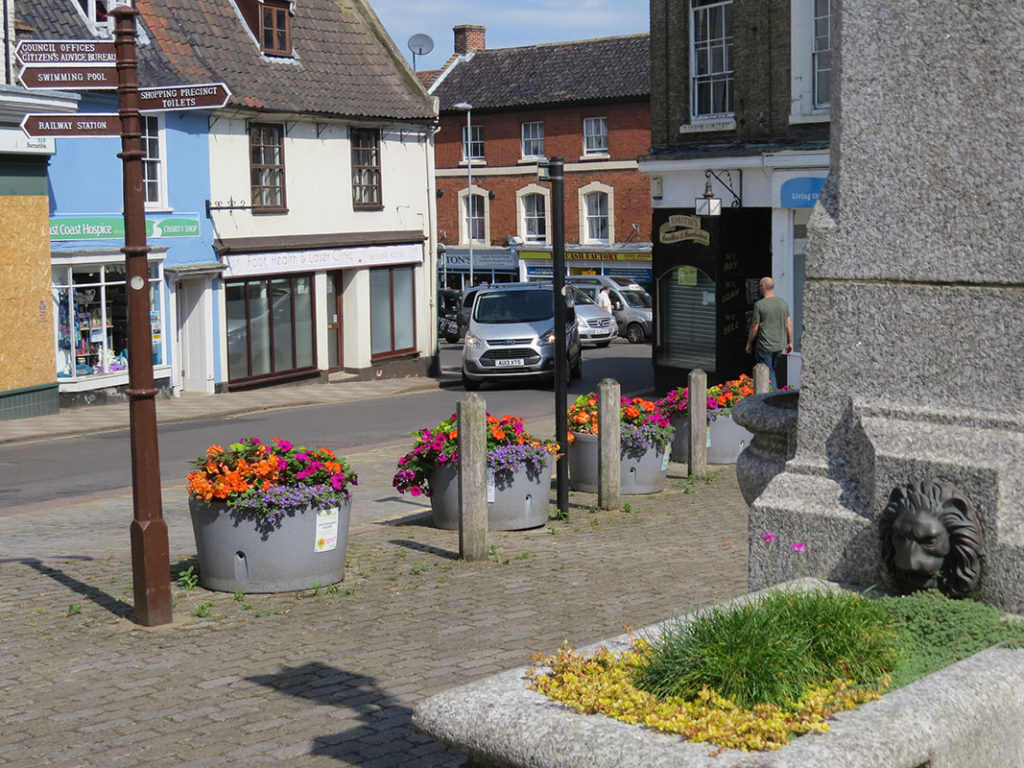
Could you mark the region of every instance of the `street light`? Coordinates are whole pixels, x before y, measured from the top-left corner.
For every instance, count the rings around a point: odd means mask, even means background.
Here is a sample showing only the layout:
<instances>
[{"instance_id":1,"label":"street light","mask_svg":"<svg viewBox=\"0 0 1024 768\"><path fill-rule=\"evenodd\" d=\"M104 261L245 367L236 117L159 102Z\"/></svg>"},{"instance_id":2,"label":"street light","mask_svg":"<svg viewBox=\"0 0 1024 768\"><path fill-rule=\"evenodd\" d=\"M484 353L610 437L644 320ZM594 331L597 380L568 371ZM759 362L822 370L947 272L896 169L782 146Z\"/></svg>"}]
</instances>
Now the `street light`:
<instances>
[{"instance_id":1,"label":"street light","mask_svg":"<svg viewBox=\"0 0 1024 768\"><path fill-rule=\"evenodd\" d=\"M473 247L472 214L473 204L472 181L472 129L471 118L472 104L465 102L454 103L455 109L466 112L466 137L464 143L464 152L467 164L467 173L466 224L469 247L469 287L473 287Z\"/></svg>"}]
</instances>

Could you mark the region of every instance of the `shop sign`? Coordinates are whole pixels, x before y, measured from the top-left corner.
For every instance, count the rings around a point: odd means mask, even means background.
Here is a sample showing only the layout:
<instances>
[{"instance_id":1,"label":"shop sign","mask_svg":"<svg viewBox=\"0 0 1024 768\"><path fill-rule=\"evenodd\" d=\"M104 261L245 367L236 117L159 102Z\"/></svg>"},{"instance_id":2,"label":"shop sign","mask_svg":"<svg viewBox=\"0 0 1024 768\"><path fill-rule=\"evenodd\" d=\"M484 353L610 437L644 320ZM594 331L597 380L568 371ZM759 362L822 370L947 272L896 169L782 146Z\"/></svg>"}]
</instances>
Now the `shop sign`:
<instances>
[{"instance_id":1,"label":"shop sign","mask_svg":"<svg viewBox=\"0 0 1024 768\"><path fill-rule=\"evenodd\" d=\"M572 261L651 261L651 254L647 252L606 252L574 251L566 250L564 257L567 262ZM520 259L535 259L552 260L552 253L547 251L518 251Z\"/></svg>"},{"instance_id":2,"label":"shop sign","mask_svg":"<svg viewBox=\"0 0 1024 768\"><path fill-rule=\"evenodd\" d=\"M516 257L510 252L492 253L478 253L474 252L473 259L474 268L493 269L515 269L517 265ZM448 251L440 262L449 268L469 268L469 253L453 253Z\"/></svg>"},{"instance_id":3,"label":"shop sign","mask_svg":"<svg viewBox=\"0 0 1024 768\"><path fill-rule=\"evenodd\" d=\"M50 217L50 239L56 241L106 239L123 239L125 235L123 215L118 214L108 215L63 215ZM200 236L200 219L198 213L177 213L173 214L146 214L146 238L179 238Z\"/></svg>"},{"instance_id":4,"label":"shop sign","mask_svg":"<svg viewBox=\"0 0 1024 768\"><path fill-rule=\"evenodd\" d=\"M825 181L825 177L797 177L785 181L780 188L780 208L813 208L819 197Z\"/></svg>"},{"instance_id":5,"label":"shop sign","mask_svg":"<svg viewBox=\"0 0 1024 768\"><path fill-rule=\"evenodd\" d=\"M17 43L14 54L24 65L39 65L56 64L67 65L80 64L101 65L112 67L116 65L116 50L114 41L44 39L23 39Z\"/></svg>"},{"instance_id":6,"label":"shop sign","mask_svg":"<svg viewBox=\"0 0 1024 768\"><path fill-rule=\"evenodd\" d=\"M226 254L223 258L226 267L223 278L287 273L324 271L356 267L366 267L405 264L421 264L423 260L423 245L417 244L386 245L328 249L306 250L285 250L269 252Z\"/></svg>"},{"instance_id":7,"label":"shop sign","mask_svg":"<svg viewBox=\"0 0 1024 768\"><path fill-rule=\"evenodd\" d=\"M707 246L710 242L710 233L701 228L701 218L697 216L679 215L670 215L667 221L659 226L659 243L670 244L688 241L692 241Z\"/></svg>"}]
</instances>

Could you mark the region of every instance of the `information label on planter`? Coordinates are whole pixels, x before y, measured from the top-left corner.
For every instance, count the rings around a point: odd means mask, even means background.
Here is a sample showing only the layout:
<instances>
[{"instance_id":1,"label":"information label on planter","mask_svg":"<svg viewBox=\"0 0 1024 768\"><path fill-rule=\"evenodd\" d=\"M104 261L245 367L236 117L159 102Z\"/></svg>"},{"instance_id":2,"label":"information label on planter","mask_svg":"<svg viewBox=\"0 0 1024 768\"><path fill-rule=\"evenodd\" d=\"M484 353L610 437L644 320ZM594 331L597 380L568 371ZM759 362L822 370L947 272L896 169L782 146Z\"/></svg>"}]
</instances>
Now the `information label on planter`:
<instances>
[{"instance_id":1,"label":"information label on planter","mask_svg":"<svg viewBox=\"0 0 1024 768\"><path fill-rule=\"evenodd\" d=\"M316 528L316 538L314 552L324 552L336 549L338 541L339 521L340 508L317 509Z\"/></svg>"},{"instance_id":2,"label":"information label on planter","mask_svg":"<svg viewBox=\"0 0 1024 768\"><path fill-rule=\"evenodd\" d=\"M488 471L487 474L487 480L486 499L487 503L493 503L495 500L495 480L492 472Z\"/></svg>"}]
</instances>

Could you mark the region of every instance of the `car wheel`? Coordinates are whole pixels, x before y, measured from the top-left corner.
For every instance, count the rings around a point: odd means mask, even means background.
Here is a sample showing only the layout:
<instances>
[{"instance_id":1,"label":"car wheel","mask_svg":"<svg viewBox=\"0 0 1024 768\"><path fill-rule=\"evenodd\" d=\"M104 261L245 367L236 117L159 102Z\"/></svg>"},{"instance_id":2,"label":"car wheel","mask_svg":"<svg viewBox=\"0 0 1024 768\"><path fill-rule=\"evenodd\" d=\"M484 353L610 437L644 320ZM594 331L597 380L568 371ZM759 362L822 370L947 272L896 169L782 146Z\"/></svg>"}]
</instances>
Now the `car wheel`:
<instances>
[{"instance_id":1,"label":"car wheel","mask_svg":"<svg viewBox=\"0 0 1024 768\"><path fill-rule=\"evenodd\" d=\"M634 322L627 327L626 337L629 342L634 344L642 342L644 339L644 335L643 328Z\"/></svg>"},{"instance_id":2,"label":"car wheel","mask_svg":"<svg viewBox=\"0 0 1024 768\"><path fill-rule=\"evenodd\" d=\"M464 373L462 377L462 382L465 390L470 392L474 392L480 390L481 382L468 378Z\"/></svg>"}]
</instances>

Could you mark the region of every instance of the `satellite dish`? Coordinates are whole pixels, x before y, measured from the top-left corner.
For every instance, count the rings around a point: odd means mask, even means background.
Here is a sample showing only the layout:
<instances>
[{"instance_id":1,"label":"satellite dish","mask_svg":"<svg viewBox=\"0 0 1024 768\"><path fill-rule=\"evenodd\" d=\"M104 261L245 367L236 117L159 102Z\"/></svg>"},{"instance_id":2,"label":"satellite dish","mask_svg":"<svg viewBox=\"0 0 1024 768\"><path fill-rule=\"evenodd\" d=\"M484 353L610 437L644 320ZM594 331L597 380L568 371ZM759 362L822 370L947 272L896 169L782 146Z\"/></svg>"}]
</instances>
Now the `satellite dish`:
<instances>
[{"instance_id":1,"label":"satellite dish","mask_svg":"<svg viewBox=\"0 0 1024 768\"><path fill-rule=\"evenodd\" d=\"M431 37L425 34L420 33L412 36L408 42L408 46L413 55L413 66L414 72L416 67L416 56L430 53L434 47L434 43Z\"/></svg>"}]
</instances>

